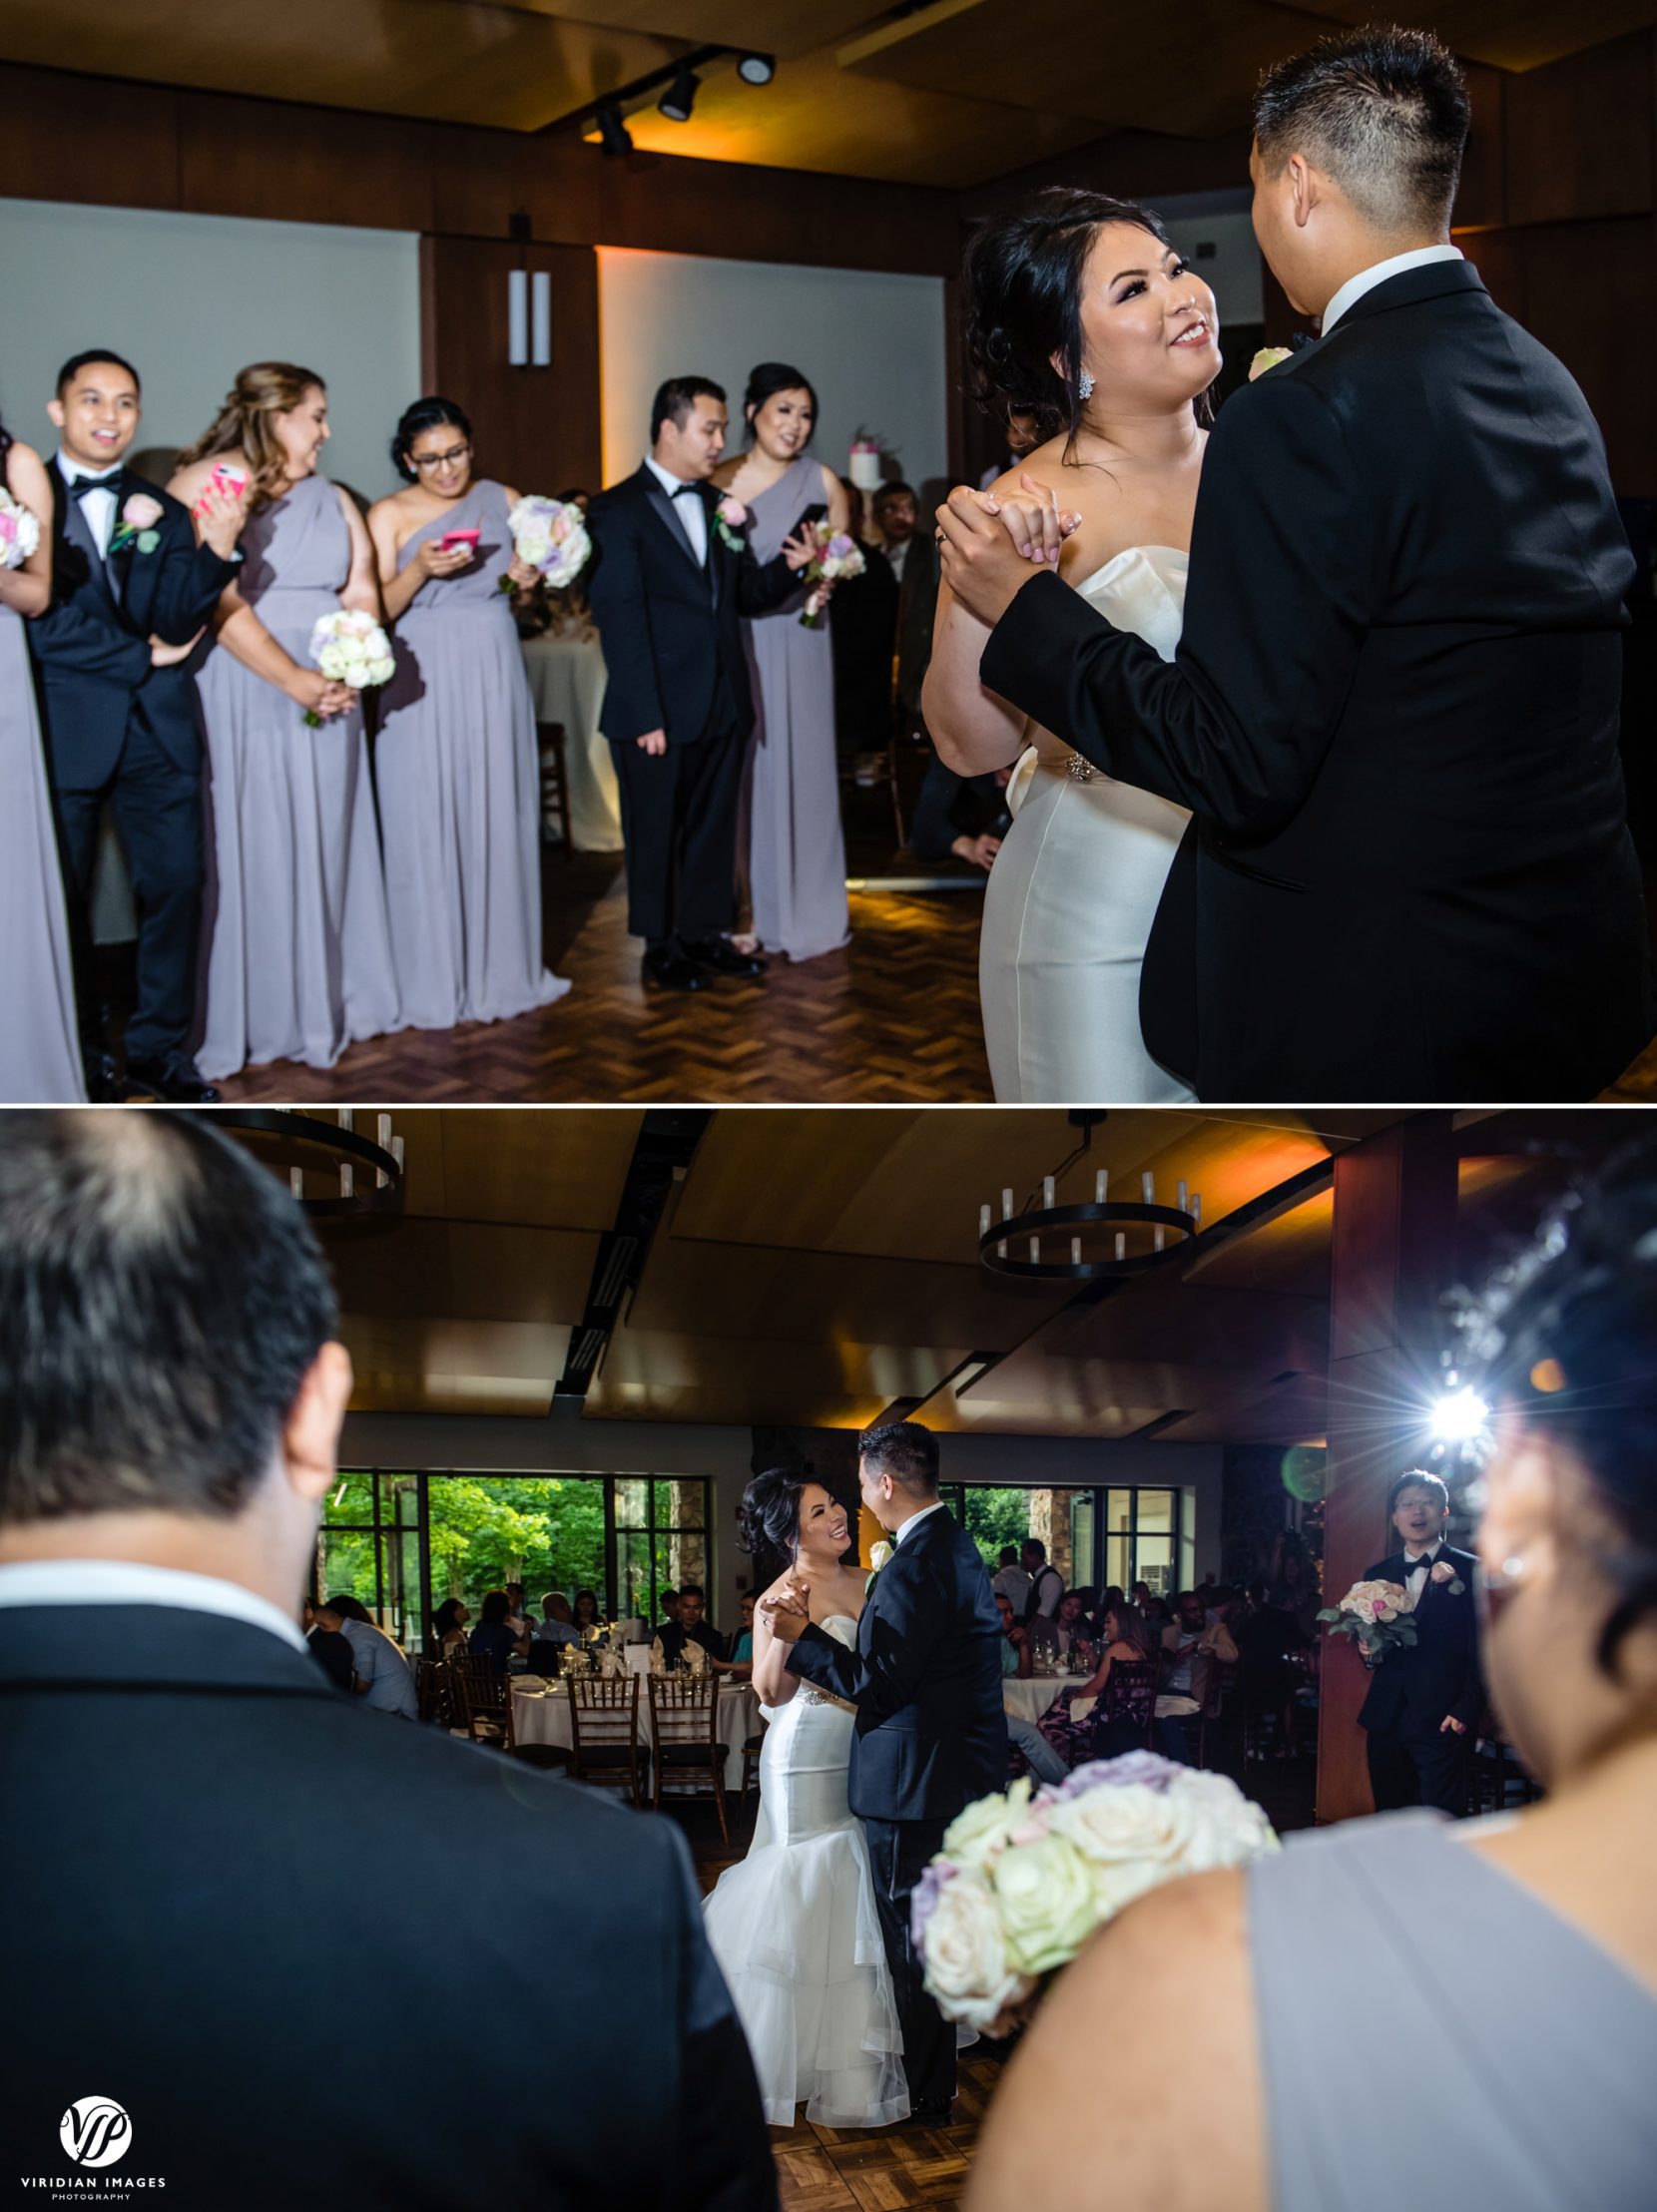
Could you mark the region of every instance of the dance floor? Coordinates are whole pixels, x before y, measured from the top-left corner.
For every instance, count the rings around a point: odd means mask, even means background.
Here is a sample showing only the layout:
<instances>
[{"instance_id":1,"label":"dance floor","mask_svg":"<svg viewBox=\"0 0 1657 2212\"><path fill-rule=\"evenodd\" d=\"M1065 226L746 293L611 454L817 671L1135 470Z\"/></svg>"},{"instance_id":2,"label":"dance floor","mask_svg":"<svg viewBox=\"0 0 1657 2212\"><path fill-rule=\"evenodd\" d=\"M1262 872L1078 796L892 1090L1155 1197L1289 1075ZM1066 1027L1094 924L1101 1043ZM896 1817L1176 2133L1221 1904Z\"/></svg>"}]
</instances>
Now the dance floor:
<instances>
[{"instance_id":1,"label":"dance floor","mask_svg":"<svg viewBox=\"0 0 1657 2212\"><path fill-rule=\"evenodd\" d=\"M991 1099L978 1010L977 953L982 902L979 887L905 892L870 885L851 894L852 943L799 967L775 958L763 984L721 980L699 995L646 992L639 977L639 942L628 935L619 859L586 854L566 863L553 854L545 868L548 960L574 987L564 1000L508 1023L468 1025L449 1032L411 1031L352 1047L331 1071L274 1062L223 1084L226 1099L239 1101L531 1102L646 1101L895 1103L977 1102Z\"/></svg>"}]
</instances>

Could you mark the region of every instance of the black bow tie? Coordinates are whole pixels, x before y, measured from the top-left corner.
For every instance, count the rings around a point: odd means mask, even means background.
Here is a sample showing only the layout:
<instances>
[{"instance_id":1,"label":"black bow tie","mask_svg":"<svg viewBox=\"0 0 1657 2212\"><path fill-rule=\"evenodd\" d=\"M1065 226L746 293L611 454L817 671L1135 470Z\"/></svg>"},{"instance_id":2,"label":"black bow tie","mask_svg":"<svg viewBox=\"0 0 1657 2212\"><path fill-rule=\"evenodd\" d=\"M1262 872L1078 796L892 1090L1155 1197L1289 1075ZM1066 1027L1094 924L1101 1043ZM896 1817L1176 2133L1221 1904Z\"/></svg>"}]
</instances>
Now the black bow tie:
<instances>
[{"instance_id":1,"label":"black bow tie","mask_svg":"<svg viewBox=\"0 0 1657 2212\"><path fill-rule=\"evenodd\" d=\"M102 490L118 494L123 472L118 468L107 475L100 477L78 476L69 486L71 497L77 502L82 501L89 493Z\"/></svg>"},{"instance_id":2,"label":"black bow tie","mask_svg":"<svg viewBox=\"0 0 1657 2212\"><path fill-rule=\"evenodd\" d=\"M1425 1566L1429 1569L1434 1562L1435 1554L1424 1554L1412 1560L1406 1558L1406 1573L1413 1573L1417 1568Z\"/></svg>"},{"instance_id":3,"label":"black bow tie","mask_svg":"<svg viewBox=\"0 0 1657 2212\"><path fill-rule=\"evenodd\" d=\"M702 487L699 483L689 482L678 485L671 496L676 499L687 496L700 498L702 493Z\"/></svg>"}]
</instances>

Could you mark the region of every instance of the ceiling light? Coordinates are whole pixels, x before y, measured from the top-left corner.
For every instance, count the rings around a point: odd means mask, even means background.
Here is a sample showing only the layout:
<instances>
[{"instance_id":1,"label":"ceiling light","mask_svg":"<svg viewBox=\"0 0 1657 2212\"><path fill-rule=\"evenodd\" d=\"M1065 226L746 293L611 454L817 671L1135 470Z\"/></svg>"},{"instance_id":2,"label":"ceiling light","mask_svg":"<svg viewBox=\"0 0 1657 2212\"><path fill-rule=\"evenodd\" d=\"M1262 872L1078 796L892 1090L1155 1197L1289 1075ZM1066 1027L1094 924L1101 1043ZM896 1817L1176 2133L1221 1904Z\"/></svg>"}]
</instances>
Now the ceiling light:
<instances>
[{"instance_id":1,"label":"ceiling light","mask_svg":"<svg viewBox=\"0 0 1657 2212\"><path fill-rule=\"evenodd\" d=\"M1056 1182L1062 1168L1043 1178L1040 1206L1031 1198L1015 1212L1012 1188L1002 1188L999 1221L988 1202L978 1208L978 1254L981 1265L994 1274L1025 1280L1105 1280L1123 1278L1159 1264L1197 1236L1201 1221L1201 1198L1181 1179L1174 1208L1157 1202L1153 1173L1142 1173L1140 1199L1130 1202L1111 1196L1108 1170L1095 1171L1093 1202L1061 1206L1056 1203Z\"/></svg>"},{"instance_id":2,"label":"ceiling light","mask_svg":"<svg viewBox=\"0 0 1657 2212\"><path fill-rule=\"evenodd\" d=\"M1438 1399L1431 1409L1431 1431L1436 1440L1446 1443L1469 1443L1483 1436L1488 1426L1490 1409L1485 1400L1471 1387L1462 1387Z\"/></svg>"},{"instance_id":3,"label":"ceiling light","mask_svg":"<svg viewBox=\"0 0 1657 2212\"><path fill-rule=\"evenodd\" d=\"M669 120L684 124L690 120L700 80L693 70L685 68L678 73L658 104L660 113Z\"/></svg>"},{"instance_id":4,"label":"ceiling light","mask_svg":"<svg viewBox=\"0 0 1657 2212\"><path fill-rule=\"evenodd\" d=\"M624 123L619 109L612 104L599 106L596 115L602 150L607 156L623 156L634 152L633 141Z\"/></svg>"},{"instance_id":5,"label":"ceiling light","mask_svg":"<svg viewBox=\"0 0 1657 2212\"><path fill-rule=\"evenodd\" d=\"M745 83L755 86L763 86L772 82L776 73L775 56L757 52L748 52L741 55L738 64L738 74Z\"/></svg>"}]
</instances>

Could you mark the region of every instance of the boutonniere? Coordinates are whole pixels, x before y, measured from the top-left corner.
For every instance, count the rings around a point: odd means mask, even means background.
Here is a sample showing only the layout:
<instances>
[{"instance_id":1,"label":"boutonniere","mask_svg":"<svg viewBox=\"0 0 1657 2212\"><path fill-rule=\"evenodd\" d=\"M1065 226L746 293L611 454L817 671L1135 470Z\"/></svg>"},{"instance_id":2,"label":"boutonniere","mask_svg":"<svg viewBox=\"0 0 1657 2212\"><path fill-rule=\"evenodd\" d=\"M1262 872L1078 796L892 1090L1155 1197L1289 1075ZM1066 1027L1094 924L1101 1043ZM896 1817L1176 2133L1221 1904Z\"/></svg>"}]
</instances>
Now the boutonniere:
<instances>
[{"instance_id":1,"label":"boutonniere","mask_svg":"<svg viewBox=\"0 0 1657 2212\"><path fill-rule=\"evenodd\" d=\"M741 533L747 528L750 518L746 505L728 495L721 499L715 511L715 527L724 544L732 551L739 554L746 550L746 541Z\"/></svg>"},{"instance_id":2,"label":"boutonniere","mask_svg":"<svg viewBox=\"0 0 1657 2212\"><path fill-rule=\"evenodd\" d=\"M111 553L123 551L132 545L139 554L149 554L159 546L159 533L154 526L163 518L163 509L159 501L145 494L134 494L124 503L118 525L112 536L109 547Z\"/></svg>"},{"instance_id":3,"label":"boutonniere","mask_svg":"<svg viewBox=\"0 0 1657 2212\"><path fill-rule=\"evenodd\" d=\"M1292 348L1285 346L1269 346L1258 349L1253 358L1249 373L1249 382L1255 380L1292 356Z\"/></svg>"},{"instance_id":4,"label":"boutonniere","mask_svg":"<svg viewBox=\"0 0 1657 2212\"><path fill-rule=\"evenodd\" d=\"M1435 1560L1430 1568L1429 1579L1433 1584L1448 1587L1448 1594L1452 1596L1463 1594L1465 1586L1452 1565L1442 1560Z\"/></svg>"},{"instance_id":5,"label":"boutonniere","mask_svg":"<svg viewBox=\"0 0 1657 2212\"><path fill-rule=\"evenodd\" d=\"M865 1581L865 1598L871 1593L878 1575L893 1555L894 1546L889 1542L882 1540L874 1543L870 1550L870 1571Z\"/></svg>"}]
</instances>

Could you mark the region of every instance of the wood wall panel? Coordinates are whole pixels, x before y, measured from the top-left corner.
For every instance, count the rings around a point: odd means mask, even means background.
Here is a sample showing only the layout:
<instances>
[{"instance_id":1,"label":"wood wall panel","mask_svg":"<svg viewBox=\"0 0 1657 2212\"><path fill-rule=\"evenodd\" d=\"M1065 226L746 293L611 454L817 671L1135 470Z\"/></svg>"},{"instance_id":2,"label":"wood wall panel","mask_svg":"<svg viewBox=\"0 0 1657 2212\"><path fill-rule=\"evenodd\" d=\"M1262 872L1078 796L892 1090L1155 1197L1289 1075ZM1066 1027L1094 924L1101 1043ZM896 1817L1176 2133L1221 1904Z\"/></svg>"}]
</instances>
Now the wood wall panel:
<instances>
[{"instance_id":1,"label":"wood wall panel","mask_svg":"<svg viewBox=\"0 0 1657 2212\"><path fill-rule=\"evenodd\" d=\"M1653 407L1650 349L1657 322L1657 227L1649 215L1617 221L1548 226L1518 233L1525 325L1571 369L1604 433L1614 488L1624 497L1657 498L1657 413Z\"/></svg>"},{"instance_id":2,"label":"wood wall panel","mask_svg":"<svg viewBox=\"0 0 1657 2212\"><path fill-rule=\"evenodd\" d=\"M1505 94L1510 80L1503 72L1473 63L1465 69L1472 118L1451 222L1457 227L1500 226L1506 219L1504 154L1506 113Z\"/></svg>"},{"instance_id":3,"label":"wood wall panel","mask_svg":"<svg viewBox=\"0 0 1657 2212\"><path fill-rule=\"evenodd\" d=\"M178 94L180 206L194 213L423 232L434 229L433 126L415 120L313 108L226 95L187 92Z\"/></svg>"},{"instance_id":4,"label":"wood wall panel","mask_svg":"<svg viewBox=\"0 0 1657 2212\"><path fill-rule=\"evenodd\" d=\"M164 209L179 207L178 106L186 96L167 88L39 70L0 62L0 112L6 119L0 135L0 197Z\"/></svg>"},{"instance_id":5,"label":"wood wall panel","mask_svg":"<svg viewBox=\"0 0 1657 2212\"><path fill-rule=\"evenodd\" d=\"M1653 36L1644 30L1509 80L1506 88L1505 175L1506 221L1521 227L1649 212L1653 206Z\"/></svg>"}]
</instances>

